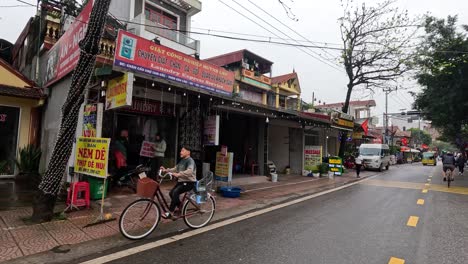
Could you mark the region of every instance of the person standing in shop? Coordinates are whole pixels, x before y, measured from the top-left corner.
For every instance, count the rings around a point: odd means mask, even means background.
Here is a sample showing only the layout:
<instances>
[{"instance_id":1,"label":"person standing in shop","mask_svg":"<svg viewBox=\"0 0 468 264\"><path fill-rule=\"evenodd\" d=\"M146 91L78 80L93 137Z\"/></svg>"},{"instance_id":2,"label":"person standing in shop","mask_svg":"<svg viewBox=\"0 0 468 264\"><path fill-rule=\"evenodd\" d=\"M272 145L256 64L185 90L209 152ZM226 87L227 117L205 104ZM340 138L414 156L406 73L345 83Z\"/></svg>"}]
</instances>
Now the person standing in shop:
<instances>
[{"instance_id":1,"label":"person standing in shop","mask_svg":"<svg viewBox=\"0 0 468 264\"><path fill-rule=\"evenodd\" d=\"M151 163L151 168L152 172L156 175L156 173L157 169L163 165L163 161L165 156L165 152L167 147L166 141L161 137L161 134L157 133L155 137L155 144L153 148L154 152L154 156Z\"/></svg>"}]
</instances>

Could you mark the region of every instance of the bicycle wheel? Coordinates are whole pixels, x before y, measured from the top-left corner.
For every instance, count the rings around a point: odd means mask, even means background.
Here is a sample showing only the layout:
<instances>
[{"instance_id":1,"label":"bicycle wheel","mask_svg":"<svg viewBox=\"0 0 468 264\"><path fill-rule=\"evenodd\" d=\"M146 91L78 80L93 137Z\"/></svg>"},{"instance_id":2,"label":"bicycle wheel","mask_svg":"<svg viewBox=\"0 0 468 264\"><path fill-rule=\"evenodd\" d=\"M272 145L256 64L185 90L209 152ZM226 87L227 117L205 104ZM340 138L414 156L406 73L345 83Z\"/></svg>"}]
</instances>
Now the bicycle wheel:
<instances>
[{"instance_id":1,"label":"bicycle wheel","mask_svg":"<svg viewBox=\"0 0 468 264\"><path fill-rule=\"evenodd\" d=\"M187 226L194 229L200 228L206 226L210 222L214 215L215 209L215 202L214 197L210 196L205 203L198 204L194 201L188 198L184 204L182 211L184 216L184 221Z\"/></svg>"},{"instance_id":2,"label":"bicycle wheel","mask_svg":"<svg viewBox=\"0 0 468 264\"><path fill-rule=\"evenodd\" d=\"M134 240L141 239L149 235L157 226L160 220L160 211L159 207L156 202L151 199L143 198L144 199L139 199L129 204L124 210L119 220L119 229L123 236L129 239Z\"/></svg>"}]
</instances>

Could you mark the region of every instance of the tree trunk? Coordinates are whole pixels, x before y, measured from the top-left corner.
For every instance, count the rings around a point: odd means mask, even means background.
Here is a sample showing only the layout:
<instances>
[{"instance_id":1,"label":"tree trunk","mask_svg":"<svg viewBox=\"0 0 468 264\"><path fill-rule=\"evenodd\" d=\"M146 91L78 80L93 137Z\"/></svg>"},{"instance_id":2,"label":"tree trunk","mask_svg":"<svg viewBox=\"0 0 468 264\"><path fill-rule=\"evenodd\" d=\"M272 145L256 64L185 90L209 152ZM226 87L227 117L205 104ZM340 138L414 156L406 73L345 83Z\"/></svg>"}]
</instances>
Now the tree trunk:
<instances>
[{"instance_id":1,"label":"tree trunk","mask_svg":"<svg viewBox=\"0 0 468 264\"><path fill-rule=\"evenodd\" d=\"M55 204L60 187L72 149L73 145L80 106L83 102L85 88L93 72L97 54L99 50L99 45L106 20L109 7L111 0L96 0L91 13L85 37L80 41L79 45L81 50L78 63L73 72L71 86L65 102L62 108L62 116L60 128L58 135L47 170L39 186L39 190L33 203L33 211L32 220L36 222L50 221L53 216L53 212Z\"/></svg>"},{"instance_id":2,"label":"tree trunk","mask_svg":"<svg viewBox=\"0 0 468 264\"><path fill-rule=\"evenodd\" d=\"M349 102L350 100L353 87L352 83L349 83L347 86L348 88L345 102L344 103L342 110L343 113L347 113L349 106ZM338 157L344 158L344 152L346 144L346 137L342 135L340 141L340 145Z\"/></svg>"}]
</instances>

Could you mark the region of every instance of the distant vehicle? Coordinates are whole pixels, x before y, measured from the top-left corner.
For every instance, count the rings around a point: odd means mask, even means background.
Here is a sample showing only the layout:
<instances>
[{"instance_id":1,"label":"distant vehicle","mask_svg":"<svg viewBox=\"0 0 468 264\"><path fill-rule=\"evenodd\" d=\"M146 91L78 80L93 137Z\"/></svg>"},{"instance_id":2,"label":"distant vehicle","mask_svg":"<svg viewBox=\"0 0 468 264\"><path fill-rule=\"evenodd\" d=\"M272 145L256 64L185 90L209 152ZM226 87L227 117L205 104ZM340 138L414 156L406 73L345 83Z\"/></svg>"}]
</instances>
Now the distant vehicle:
<instances>
[{"instance_id":1,"label":"distant vehicle","mask_svg":"<svg viewBox=\"0 0 468 264\"><path fill-rule=\"evenodd\" d=\"M388 144L361 144L359 151L359 156L363 162L366 169L377 169L382 172L384 167L388 170L390 166L390 152Z\"/></svg>"},{"instance_id":2,"label":"distant vehicle","mask_svg":"<svg viewBox=\"0 0 468 264\"><path fill-rule=\"evenodd\" d=\"M436 166L437 164L436 153L434 152L424 152L422 156L422 163L424 166L428 165L432 165Z\"/></svg>"}]
</instances>

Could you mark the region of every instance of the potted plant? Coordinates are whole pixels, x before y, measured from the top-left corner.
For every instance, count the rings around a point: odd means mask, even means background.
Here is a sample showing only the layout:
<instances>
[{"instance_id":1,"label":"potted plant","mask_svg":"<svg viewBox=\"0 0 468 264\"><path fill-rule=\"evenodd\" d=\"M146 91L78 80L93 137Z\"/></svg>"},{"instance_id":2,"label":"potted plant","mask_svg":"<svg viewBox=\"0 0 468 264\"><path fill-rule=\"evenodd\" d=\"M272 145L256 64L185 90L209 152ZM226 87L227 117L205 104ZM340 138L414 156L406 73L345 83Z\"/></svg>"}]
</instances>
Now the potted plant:
<instances>
[{"instance_id":1,"label":"potted plant","mask_svg":"<svg viewBox=\"0 0 468 264\"><path fill-rule=\"evenodd\" d=\"M16 181L23 182L27 183L30 187L36 188L41 180L41 176L39 173L39 166L40 160L42 153L39 147L30 144L25 147L20 149L19 154L19 159L16 159L15 162L18 168L19 172L15 178Z\"/></svg>"},{"instance_id":2,"label":"potted plant","mask_svg":"<svg viewBox=\"0 0 468 264\"><path fill-rule=\"evenodd\" d=\"M320 176L323 177L328 177L328 163L325 163L325 162L321 164L320 167Z\"/></svg>"}]
</instances>

